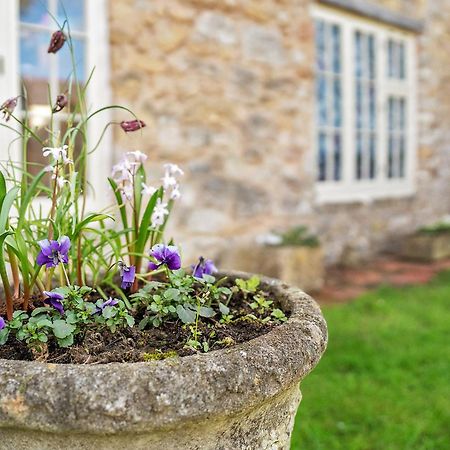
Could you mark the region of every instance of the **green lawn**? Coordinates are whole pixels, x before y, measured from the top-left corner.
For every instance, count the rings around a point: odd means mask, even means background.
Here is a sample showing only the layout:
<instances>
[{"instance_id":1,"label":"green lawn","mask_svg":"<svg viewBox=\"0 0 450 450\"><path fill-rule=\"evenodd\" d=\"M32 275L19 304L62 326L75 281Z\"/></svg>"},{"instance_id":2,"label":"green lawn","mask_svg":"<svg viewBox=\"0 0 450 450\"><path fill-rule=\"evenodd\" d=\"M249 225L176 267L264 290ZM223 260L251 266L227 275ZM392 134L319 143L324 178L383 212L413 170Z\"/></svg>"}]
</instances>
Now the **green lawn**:
<instances>
[{"instance_id":1,"label":"green lawn","mask_svg":"<svg viewBox=\"0 0 450 450\"><path fill-rule=\"evenodd\" d=\"M450 449L450 272L440 273L429 285L401 288L383 287L348 304L323 308L329 329L329 346L321 362L302 384L303 399L296 420L291 450L419 450Z\"/></svg>"}]
</instances>

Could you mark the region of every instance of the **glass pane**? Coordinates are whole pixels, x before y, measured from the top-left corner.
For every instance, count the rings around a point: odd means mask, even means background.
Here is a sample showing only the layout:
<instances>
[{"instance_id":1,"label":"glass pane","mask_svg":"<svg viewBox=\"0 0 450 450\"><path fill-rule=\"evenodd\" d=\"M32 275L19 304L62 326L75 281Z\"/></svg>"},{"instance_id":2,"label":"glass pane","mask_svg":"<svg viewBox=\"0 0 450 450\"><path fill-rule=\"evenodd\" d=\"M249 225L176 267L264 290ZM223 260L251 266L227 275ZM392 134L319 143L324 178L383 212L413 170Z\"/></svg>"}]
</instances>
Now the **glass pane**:
<instances>
[{"instance_id":1,"label":"glass pane","mask_svg":"<svg viewBox=\"0 0 450 450\"><path fill-rule=\"evenodd\" d=\"M372 83L369 87L369 114L370 118L369 122L370 129L374 130L376 126L376 102L375 89Z\"/></svg>"},{"instance_id":2,"label":"glass pane","mask_svg":"<svg viewBox=\"0 0 450 450\"><path fill-rule=\"evenodd\" d=\"M335 133L334 138L334 180L340 180L341 178L341 138L340 133Z\"/></svg>"},{"instance_id":3,"label":"glass pane","mask_svg":"<svg viewBox=\"0 0 450 450\"><path fill-rule=\"evenodd\" d=\"M325 70L325 25L323 21L317 21L316 24L316 64L318 70Z\"/></svg>"},{"instance_id":4,"label":"glass pane","mask_svg":"<svg viewBox=\"0 0 450 450\"><path fill-rule=\"evenodd\" d=\"M73 52L74 52L77 77L79 81L86 81L86 46L84 40L80 39L72 39L73 47ZM65 83L73 76L71 54L69 46L67 45L62 48L58 54L58 62L59 72L58 77L61 83Z\"/></svg>"},{"instance_id":5,"label":"glass pane","mask_svg":"<svg viewBox=\"0 0 450 450\"><path fill-rule=\"evenodd\" d=\"M405 79L406 77L405 50L405 46L403 43L399 45L399 78L401 79Z\"/></svg>"},{"instance_id":6,"label":"glass pane","mask_svg":"<svg viewBox=\"0 0 450 450\"><path fill-rule=\"evenodd\" d=\"M370 79L375 79L375 70L376 72L375 63L375 45L374 38L371 34L368 38L368 74Z\"/></svg>"},{"instance_id":7,"label":"glass pane","mask_svg":"<svg viewBox=\"0 0 450 450\"><path fill-rule=\"evenodd\" d=\"M84 30L85 26L85 19L84 21L85 13L85 4L84 0L58 0L58 10L57 15L58 21L62 24L66 18L69 18L71 30L75 30L80 31Z\"/></svg>"},{"instance_id":8,"label":"glass pane","mask_svg":"<svg viewBox=\"0 0 450 450\"><path fill-rule=\"evenodd\" d=\"M340 73L341 69L341 62L340 39L340 30L338 26L337 25L333 25L332 29L333 51L333 69L334 73Z\"/></svg>"},{"instance_id":9,"label":"glass pane","mask_svg":"<svg viewBox=\"0 0 450 450\"><path fill-rule=\"evenodd\" d=\"M362 154L363 150L362 145L363 147L362 137L360 133L357 133L356 144L356 178L361 180L362 176Z\"/></svg>"},{"instance_id":10,"label":"glass pane","mask_svg":"<svg viewBox=\"0 0 450 450\"><path fill-rule=\"evenodd\" d=\"M69 45L58 53L58 68L59 92L67 94L71 93L70 100L71 110L77 102L77 88L75 82L75 75L73 71L71 55ZM80 86L81 87L87 79L86 72L86 46L84 40L78 39L73 39L72 41L75 58L76 72L76 76Z\"/></svg>"},{"instance_id":11,"label":"glass pane","mask_svg":"<svg viewBox=\"0 0 450 450\"><path fill-rule=\"evenodd\" d=\"M369 159L370 157L369 164L369 176L371 179L375 178L376 158L376 143L374 135L370 136L369 145Z\"/></svg>"},{"instance_id":12,"label":"glass pane","mask_svg":"<svg viewBox=\"0 0 450 450\"><path fill-rule=\"evenodd\" d=\"M320 132L318 136L318 181L322 181L326 180L326 157L327 153L326 142L327 141L325 132Z\"/></svg>"},{"instance_id":13,"label":"glass pane","mask_svg":"<svg viewBox=\"0 0 450 450\"><path fill-rule=\"evenodd\" d=\"M388 70L388 76L389 78L393 77L393 60L394 62L393 53L393 47L394 45L391 39L388 42L388 62L387 66Z\"/></svg>"},{"instance_id":14,"label":"glass pane","mask_svg":"<svg viewBox=\"0 0 450 450\"><path fill-rule=\"evenodd\" d=\"M317 90L318 112L318 119L319 125L327 125L327 110L326 87L326 80L323 75L319 75L317 83Z\"/></svg>"},{"instance_id":15,"label":"glass pane","mask_svg":"<svg viewBox=\"0 0 450 450\"><path fill-rule=\"evenodd\" d=\"M405 108L405 101L404 99L400 99L399 102L399 130L404 130L406 125Z\"/></svg>"},{"instance_id":16,"label":"glass pane","mask_svg":"<svg viewBox=\"0 0 450 450\"><path fill-rule=\"evenodd\" d=\"M355 73L356 77L360 78L361 77L363 73L362 64L362 37L360 32L356 32L355 37Z\"/></svg>"},{"instance_id":17,"label":"glass pane","mask_svg":"<svg viewBox=\"0 0 450 450\"><path fill-rule=\"evenodd\" d=\"M50 66L48 58L47 50L50 37L50 34L46 32L35 32L24 29L21 33L20 42L20 69L27 93L28 104L48 104L48 84L50 73Z\"/></svg>"},{"instance_id":18,"label":"glass pane","mask_svg":"<svg viewBox=\"0 0 450 450\"><path fill-rule=\"evenodd\" d=\"M399 139L399 177L404 177L405 167L405 138L406 137L402 136Z\"/></svg>"},{"instance_id":19,"label":"glass pane","mask_svg":"<svg viewBox=\"0 0 450 450\"><path fill-rule=\"evenodd\" d=\"M334 126L337 127L341 127L342 123L342 104L341 85L341 81L338 77L334 79L333 92L334 115Z\"/></svg>"},{"instance_id":20,"label":"glass pane","mask_svg":"<svg viewBox=\"0 0 450 450\"><path fill-rule=\"evenodd\" d=\"M21 22L37 24L46 26L50 26L53 22L50 16L47 11L48 9L48 2L45 0L20 0L20 20Z\"/></svg>"},{"instance_id":21,"label":"glass pane","mask_svg":"<svg viewBox=\"0 0 450 450\"><path fill-rule=\"evenodd\" d=\"M392 135L389 135L388 140L388 177L391 178L393 177L393 160L394 144L394 140Z\"/></svg>"},{"instance_id":22,"label":"glass pane","mask_svg":"<svg viewBox=\"0 0 450 450\"><path fill-rule=\"evenodd\" d=\"M362 85L360 81L357 81L356 84L356 128L361 129L363 125L362 112L362 100L363 102L362 95L363 97L362 89Z\"/></svg>"},{"instance_id":23,"label":"glass pane","mask_svg":"<svg viewBox=\"0 0 450 450\"><path fill-rule=\"evenodd\" d=\"M391 97L389 97L388 104L388 128L391 132L394 128L394 99Z\"/></svg>"}]
</instances>

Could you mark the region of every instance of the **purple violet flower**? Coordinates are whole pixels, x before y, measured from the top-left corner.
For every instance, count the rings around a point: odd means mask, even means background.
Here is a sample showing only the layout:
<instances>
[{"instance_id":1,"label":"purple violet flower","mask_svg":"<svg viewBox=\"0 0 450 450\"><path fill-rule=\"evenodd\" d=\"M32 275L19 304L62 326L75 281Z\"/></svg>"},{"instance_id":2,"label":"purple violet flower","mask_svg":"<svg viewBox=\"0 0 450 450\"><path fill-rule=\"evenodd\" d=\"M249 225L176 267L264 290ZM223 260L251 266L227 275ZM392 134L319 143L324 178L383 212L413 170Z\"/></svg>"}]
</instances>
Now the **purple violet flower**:
<instances>
[{"instance_id":1,"label":"purple violet flower","mask_svg":"<svg viewBox=\"0 0 450 450\"><path fill-rule=\"evenodd\" d=\"M133 284L135 279L135 274L136 268L134 265L128 266L124 263L119 261L120 275L122 279L121 286L122 289L126 289L130 288Z\"/></svg>"},{"instance_id":2,"label":"purple violet flower","mask_svg":"<svg viewBox=\"0 0 450 450\"><path fill-rule=\"evenodd\" d=\"M66 36L65 35L61 30L57 30L52 34L50 42L48 49L48 53L55 53L59 51L63 46L66 40Z\"/></svg>"},{"instance_id":3,"label":"purple violet flower","mask_svg":"<svg viewBox=\"0 0 450 450\"><path fill-rule=\"evenodd\" d=\"M3 330L6 326L6 322L3 318L3 317L0 316L0 330Z\"/></svg>"},{"instance_id":4,"label":"purple violet flower","mask_svg":"<svg viewBox=\"0 0 450 450\"><path fill-rule=\"evenodd\" d=\"M204 259L201 255L197 264L191 266L193 270L193 276L197 278L202 278L204 274L205 275L211 275L214 273L218 272L218 270L211 259Z\"/></svg>"},{"instance_id":5,"label":"purple violet flower","mask_svg":"<svg viewBox=\"0 0 450 450\"><path fill-rule=\"evenodd\" d=\"M51 292L45 291L43 292L46 297L44 300L44 304L45 304L52 307L58 311L61 315L64 315L64 308L62 302L61 302L64 298L65 297L61 294L56 292Z\"/></svg>"},{"instance_id":6,"label":"purple violet flower","mask_svg":"<svg viewBox=\"0 0 450 450\"><path fill-rule=\"evenodd\" d=\"M56 267L59 263L68 264L68 252L70 248L71 244L70 239L66 236L62 236L58 241L53 240L49 242L48 238L37 243L41 246L41 250L37 257L37 264L41 266L46 265L47 268Z\"/></svg>"},{"instance_id":7,"label":"purple violet flower","mask_svg":"<svg viewBox=\"0 0 450 450\"><path fill-rule=\"evenodd\" d=\"M101 304L100 306L96 306L96 309L93 314L101 314L106 307L110 307L115 306L119 303L117 299L112 299L110 296L110 298Z\"/></svg>"},{"instance_id":8,"label":"purple violet flower","mask_svg":"<svg viewBox=\"0 0 450 450\"><path fill-rule=\"evenodd\" d=\"M172 245L167 246L163 244L156 244L151 250L151 256L156 259L158 263L152 262L149 263L149 270L155 270L165 265L171 270L178 270L181 266L181 258L177 247Z\"/></svg>"},{"instance_id":9,"label":"purple violet flower","mask_svg":"<svg viewBox=\"0 0 450 450\"><path fill-rule=\"evenodd\" d=\"M137 120L123 121L120 124L121 128L126 132L133 132L145 127L146 126L144 122L140 120L135 119Z\"/></svg>"}]
</instances>

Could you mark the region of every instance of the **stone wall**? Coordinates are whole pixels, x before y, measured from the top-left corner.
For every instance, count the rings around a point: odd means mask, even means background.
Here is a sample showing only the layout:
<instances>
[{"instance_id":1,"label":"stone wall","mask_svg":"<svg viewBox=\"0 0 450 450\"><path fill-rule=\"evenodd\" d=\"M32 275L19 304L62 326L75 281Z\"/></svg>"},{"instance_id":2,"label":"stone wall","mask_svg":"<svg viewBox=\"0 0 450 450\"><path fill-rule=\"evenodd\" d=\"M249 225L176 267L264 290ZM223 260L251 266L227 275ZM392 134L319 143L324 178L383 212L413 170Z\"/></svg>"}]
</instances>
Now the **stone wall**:
<instances>
[{"instance_id":1,"label":"stone wall","mask_svg":"<svg viewBox=\"0 0 450 450\"><path fill-rule=\"evenodd\" d=\"M130 106L148 125L142 134L116 134L117 151L136 147L146 150L153 161L174 161L184 168L183 196L177 207L170 231L185 244L184 252L204 252L215 257L233 241L264 232L274 227L311 219L313 171L314 165L310 151L313 120L313 69L312 24L307 12L307 0L227 1L122 0L111 2L111 32L113 87L114 101Z\"/></svg>"},{"instance_id":2,"label":"stone wall","mask_svg":"<svg viewBox=\"0 0 450 450\"><path fill-rule=\"evenodd\" d=\"M428 17L424 34L419 38L420 60L420 110L419 189L416 198L399 201L385 201L374 204L319 207L314 204L315 157L313 153L314 125L314 46L312 22L308 9L313 0L110 0L111 71L114 102L130 107L147 125L143 132L126 135L116 132L115 138L117 155L128 149L141 149L148 153L155 169L160 162L174 161L184 168L183 194L169 231L180 242L189 258L201 253L216 258L233 245L275 228L285 228L302 223L309 224L323 235L328 261L334 262L347 255L361 257L384 247L390 233L403 233L448 211L450 205L441 192L448 191L449 173L448 155L449 105L441 101L450 91L448 80L450 52L445 39L450 29L449 1L441 0L426 3L417 0L417 12ZM401 12L407 2L400 0L384 0L385 4ZM123 120L123 114L117 114L116 119Z\"/></svg>"}]
</instances>

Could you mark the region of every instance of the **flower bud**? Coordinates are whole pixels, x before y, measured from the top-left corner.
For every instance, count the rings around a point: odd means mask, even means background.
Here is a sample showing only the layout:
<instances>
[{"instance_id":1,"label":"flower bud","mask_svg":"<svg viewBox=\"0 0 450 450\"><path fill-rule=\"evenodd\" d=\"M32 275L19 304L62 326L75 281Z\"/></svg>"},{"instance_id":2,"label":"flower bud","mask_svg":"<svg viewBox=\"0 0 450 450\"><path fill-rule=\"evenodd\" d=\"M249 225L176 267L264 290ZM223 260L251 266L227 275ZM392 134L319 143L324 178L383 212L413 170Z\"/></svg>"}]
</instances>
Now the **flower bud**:
<instances>
[{"instance_id":1,"label":"flower bud","mask_svg":"<svg viewBox=\"0 0 450 450\"><path fill-rule=\"evenodd\" d=\"M66 36L64 34L61 30L57 30L52 34L50 42L48 49L48 53L55 53L59 51L62 47L64 44L66 40Z\"/></svg>"},{"instance_id":2,"label":"flower bud","mask_svg":"<svg viewBox=\"0 0 450 450\"><path fill-rule=\"evenodd\" d=\"M129 121L122 121L120 124L121 128L126 132L131 132L136 131L146 126L144 122L141 120L133 120Z\"/></svg>"},{"instance_id":3,"label":"flower bud","mask_svg":"<svg viewBox=\"0 0 450 450\"><path fill-rule=\"evenodd\" d=\"M16 108L18 99L20 97L13 97L15 98L10 98L5 101L0 107L0 112L4 113L3 114L3 117L7 122L13 113L15 108Z\"/></svg>"},{"instance_id":4,"label":"flower bud","mask_svg":"<svg viewBox=\"0 0 450 450\"><path fill-rule=\"evenodd\" d=\"M60 111L68 104L68 100L67 96L63 94L59 94L56 99L56 102L54 107L53 108L53 113L59 112Z\"/></svg>"}]
</instances>

